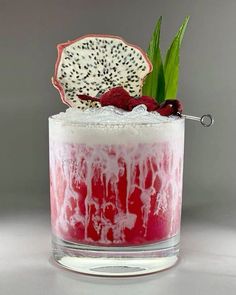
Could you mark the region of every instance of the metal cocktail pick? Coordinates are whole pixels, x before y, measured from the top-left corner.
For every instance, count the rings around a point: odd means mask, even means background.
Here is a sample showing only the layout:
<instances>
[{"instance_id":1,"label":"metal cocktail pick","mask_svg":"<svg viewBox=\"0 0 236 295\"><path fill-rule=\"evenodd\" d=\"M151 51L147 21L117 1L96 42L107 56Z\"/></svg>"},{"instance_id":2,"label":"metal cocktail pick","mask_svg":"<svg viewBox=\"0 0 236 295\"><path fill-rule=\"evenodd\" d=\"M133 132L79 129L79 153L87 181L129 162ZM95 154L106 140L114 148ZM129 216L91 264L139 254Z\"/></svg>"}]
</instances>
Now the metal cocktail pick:
<instances>
[{"instance_id":1,"label":"metal cocktail pick","mask_svg":"<svg viewBox=\"0 0 236 295\"><path fill-rule=\"evenodd\" d=\"M214 123L214 119L212 115L210 114L205 114L200 117L192 116L190 115L180 114L179 113L180 117L184 117L186 119L197 121L201 123L204 127L209 127L213 125Z\"/></svg>"}]
</instances>

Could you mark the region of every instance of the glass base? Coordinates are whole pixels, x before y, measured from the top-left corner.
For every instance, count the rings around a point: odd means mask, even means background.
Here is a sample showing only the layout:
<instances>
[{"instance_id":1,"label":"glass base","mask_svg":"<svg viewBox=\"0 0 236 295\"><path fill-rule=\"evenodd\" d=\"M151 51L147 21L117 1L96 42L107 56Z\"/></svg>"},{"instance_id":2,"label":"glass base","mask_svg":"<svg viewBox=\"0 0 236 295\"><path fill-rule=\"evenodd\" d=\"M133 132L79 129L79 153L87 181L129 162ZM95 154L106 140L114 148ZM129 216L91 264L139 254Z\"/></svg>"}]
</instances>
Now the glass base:
<instances>
[{"instance_id":1,"label":"glass base","mask_svg":"<svg viewBox=\"0 0 236 295\"><path fill-rule=\"evenodd\" d=\"M70 270L90 275L105 276L129 276L142 275L160 271L171 267L177 262L179 250L179 234L169 239L153 244L139 246L117 247L111 247L93 246L68 242L53 236L52 247L53 245L53 257L58 264Z\"/></svg>"}]
</instances>

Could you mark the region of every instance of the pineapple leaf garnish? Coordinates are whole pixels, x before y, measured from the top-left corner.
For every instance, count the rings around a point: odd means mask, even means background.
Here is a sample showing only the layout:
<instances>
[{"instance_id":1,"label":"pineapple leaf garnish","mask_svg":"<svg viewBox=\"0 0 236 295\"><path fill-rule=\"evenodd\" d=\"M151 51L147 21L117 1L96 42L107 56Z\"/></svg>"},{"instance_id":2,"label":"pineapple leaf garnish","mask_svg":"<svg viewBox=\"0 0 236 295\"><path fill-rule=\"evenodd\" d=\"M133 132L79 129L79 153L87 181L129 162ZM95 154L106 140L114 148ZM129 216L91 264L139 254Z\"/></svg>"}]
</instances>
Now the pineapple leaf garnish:
<instances>
[{"instance_id":1,"label":"pineapple leaf garnish","mask_svg":"<svg viewBox=\"0 0 236 295\"><path fill-rule=\"evenodd\" d=\"M161 27L162 17L160 17L156 24L155 28L152 35L147 52L147 54L153 66L153 69L146 79L143 88L143 95L145 95L153 97L159 101L157 102L160 102L164 100L165 96L165 85L164 72L161 53L160 46L160 33Z\"/></svg>"},{"instance_id":2,"label":"pineapple leaf garnish","mask_svg":"<svg viewBox=\"0 0 236 295\"><path fill-rule=\"evenodd\" d=\"M160 17L156 25L153 33L148 47L147 54L153 66L153 70L147 77L144 84L143 89L143 95L150 96L154 98L160 103L167 99L175 99L177 95L178 90L179 76L179 70L180 50L184 34L189 20L189 16L187 16L179 29L170 46L168 50L166 55L164 64L163 65L161 52L160 47L160 36L162 17Z\"/></svg>"},{"instance_id":3,"label":"pineapple leaf garnish","mask_svg":"<svg viewBox=\"0 0 236 295\"><path fill-rule=\"evenodd\" d=\"M177 95L178 90L179 74L179 64L180 54L179 54L182 41L187 24L189 20L189 17L186 17L178 32L174 38L172 43L167 52L165 59L164 67L165 85L165 99L175 99Z\"/></svg>"}]
</instances>

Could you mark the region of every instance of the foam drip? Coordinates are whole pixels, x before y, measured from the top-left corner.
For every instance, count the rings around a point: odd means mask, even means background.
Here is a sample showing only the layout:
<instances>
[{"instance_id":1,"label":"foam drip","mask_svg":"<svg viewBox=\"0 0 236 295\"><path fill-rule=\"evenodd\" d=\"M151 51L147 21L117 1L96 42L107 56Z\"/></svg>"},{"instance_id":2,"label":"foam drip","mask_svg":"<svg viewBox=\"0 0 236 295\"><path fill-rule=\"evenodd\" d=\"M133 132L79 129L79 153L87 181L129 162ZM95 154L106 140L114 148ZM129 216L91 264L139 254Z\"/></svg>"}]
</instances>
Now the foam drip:
<instances>
[{"instance_id":1,"label":"foam drip","mask_svg":"<svg viewBox=\"0 0 236 295\"><path fill-rule=\"evenodd\" d=\"M145 232L137 234L148 240L152 238L153 225L149 225L152 219L157 221L161 213L160 226L164 227L155 237L169 238L178 232L179 228L182 191L182 167L183 161L182 144L178 142L168 145L155 144L151 145L138 145L129 150L126 146L103 146L89 147L82 145L59 144L51 141L50 164L52 206L56 212L53 221L53 227L56 233L63 238L68 239L77 237L81 242L96 242L90 237L91 225L99 237L97 242L104 244L111 244L107 234L112 231L113 244L119 244L126 243L126 229L133 230L137 219L142 220L141 228ZM120 194L119 181L124 176L126 180L125 205ZM133 198L135 190L139 190L138 198L141 202L140 209L132 209L132 202L136 202ZM75 182L78 186L86 185L86 197L72 187ZM106 208L116 211L113 221L106 217ZM84 234L76 234L76 224L84 228ZM95 193L96 182L101 184L100 194ZM135 172L138 168L140 172L137 182ZM146 181L151 173L151 182L147 185ZM115 155L109 154L109 149L115 150ZM83 206L73 204L82 204L84 201L85 211L81 210ZM161 183L160 187L155 183L158 178ZM172 158L170 165L166 157ZM165 218L170 220L164 222Z\"/></svg>"},{"instance_id":2,"label":"foam drip","mask_svg":"<svg viewBox=\"0 0 236 295\"><path fill-rule=\"evenodd\" d=\"M49 122L50 152L50 181L52 224L54 234L65 240L83 243L88 243L102 245L131 245L151 243L172 237L179 232L181 208L184 137L184 120L164 117L154 114L155 118L143 108L139 107L139 122L131 121L118 121L117 116L132 116L134 115L111 107L100 112L94 111L83 112L71 109L65 113L52 117ZM123 114L113 115L115 111ZM95 117L90 114L96 113Z\"/></svg>"}]
</instances>

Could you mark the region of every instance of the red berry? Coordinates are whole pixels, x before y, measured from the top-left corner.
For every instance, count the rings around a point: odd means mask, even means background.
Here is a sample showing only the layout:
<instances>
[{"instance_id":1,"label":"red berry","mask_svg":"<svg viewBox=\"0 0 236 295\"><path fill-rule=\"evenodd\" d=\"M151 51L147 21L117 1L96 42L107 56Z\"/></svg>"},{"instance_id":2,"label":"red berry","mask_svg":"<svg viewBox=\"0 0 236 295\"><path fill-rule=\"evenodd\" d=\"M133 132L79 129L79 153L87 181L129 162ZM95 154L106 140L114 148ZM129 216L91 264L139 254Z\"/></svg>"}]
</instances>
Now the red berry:
<instances>
[{"instance_id":1,"label":"red berry","mask_svg":"<svg viewBox=\"0 0 236 295\"><path fill-rule=\"evenodd\" d=\"M111 105L121 109L128 110L128 104L130 99L132 98L126 90L121 87L116 87L111 89L102 95L99 100L102 106L107 106Z\"/></svg>"},{"instance_id":2,"label":"red berry","mask_svg":"<svg viewBox=\"0 0 236 295\"><path fill-rule=\"evenodd\" d=\"M165 100L156 111L161 115L163 116L167 116L181 114L183 111L183 107L180 101L176 99L171 100L170 98L169 100Z\"/></svg>"},{"instance_id":3,"label":"red berry","mask_svg":"<svg viewBox=\"0 0 236 295\"><path fill-rule=\"evenodd\" d=\"M79 99L84 100L88 101L86 100L95 101L99 101L99 99L98 98L92 97L88 95L77 95Z\"/></svg>"},{"instance_id":4,"label":"red berry","mask_svg":"<svg viewBox=\"0 0 236 295\"><path fill-rule=\"evenodd\" d=\"M131 98L128 105L128 108L130 111L135 107L141 104L144 104L147 108L148 111L156 111L159 106L159 105L155 99L151 97L147 96L141 96L143 97L135 98Z\"/></svg>"}]
</instances>

